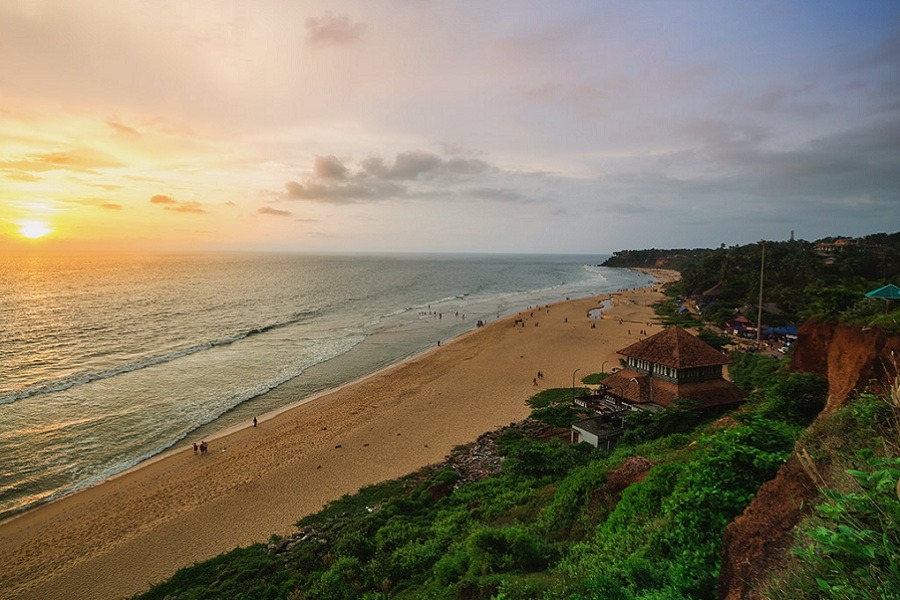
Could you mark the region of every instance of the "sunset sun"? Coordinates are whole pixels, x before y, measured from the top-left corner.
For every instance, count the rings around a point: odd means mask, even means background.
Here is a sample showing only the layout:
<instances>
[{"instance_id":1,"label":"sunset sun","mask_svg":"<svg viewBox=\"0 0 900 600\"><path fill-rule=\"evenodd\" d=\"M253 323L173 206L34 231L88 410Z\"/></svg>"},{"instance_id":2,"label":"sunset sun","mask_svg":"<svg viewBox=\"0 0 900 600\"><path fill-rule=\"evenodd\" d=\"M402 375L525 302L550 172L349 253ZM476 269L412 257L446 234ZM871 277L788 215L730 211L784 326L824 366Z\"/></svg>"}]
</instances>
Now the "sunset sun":
<instances>
[{"instance_id":1,"label":"sunset sun","mask_svg":"<svg viewBox=\"0 0 900 600\"><path fill-rule=\"evenodd\" d=\"M33 220L21 221L19 227L19 231L22 236L29 239L38 239L44 237L53 231L46 222Z\"/></svg>"}]
</instances>

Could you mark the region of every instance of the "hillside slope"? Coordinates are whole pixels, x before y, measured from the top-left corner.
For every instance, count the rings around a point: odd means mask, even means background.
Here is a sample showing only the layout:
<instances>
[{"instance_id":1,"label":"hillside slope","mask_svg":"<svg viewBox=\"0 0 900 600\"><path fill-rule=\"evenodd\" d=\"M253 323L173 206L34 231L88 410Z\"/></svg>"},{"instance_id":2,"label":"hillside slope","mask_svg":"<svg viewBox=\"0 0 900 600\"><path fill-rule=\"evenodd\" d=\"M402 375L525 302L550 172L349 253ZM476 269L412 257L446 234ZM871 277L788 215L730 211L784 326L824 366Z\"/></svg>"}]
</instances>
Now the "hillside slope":
<instances>
[{"instance_id":1,"label":"hillside slope","mask_svg":"<svg viewBox=\"0 0 900 600\"><path fill-rule=\"evenodd\" d=\"M900 358L900 336L888 335L882 331L836 323L810 322L799 329L799 339L793 354L791 366L793 371L816 373L828 378L829 394L826 406L811 429L773 479L763 485L744 513L727 527L723 544L723 560L719 583L719 597L728 600L760 598L760 590L768 577L785 565L786 553L794 543L797 525L812 514L822 486L833 484L844 462L831 451L811 456L809 446L822 444L817 440L811 440L817 433L817 429L828 430L827 421L860 391L885 394L897 372L897 365ZM857 432L845 431L847 439Z\"/></svg>"}]
</instances>

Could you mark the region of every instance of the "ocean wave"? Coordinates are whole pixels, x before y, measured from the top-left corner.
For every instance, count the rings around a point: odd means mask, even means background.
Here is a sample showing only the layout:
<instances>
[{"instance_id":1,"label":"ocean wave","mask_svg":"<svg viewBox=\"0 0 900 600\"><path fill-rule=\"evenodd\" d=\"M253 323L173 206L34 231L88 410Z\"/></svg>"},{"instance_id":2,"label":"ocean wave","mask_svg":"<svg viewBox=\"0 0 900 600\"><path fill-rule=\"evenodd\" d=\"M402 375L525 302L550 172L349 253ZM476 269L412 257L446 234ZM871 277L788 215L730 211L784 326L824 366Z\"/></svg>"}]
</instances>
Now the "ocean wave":
<instances>
[{"instance_id":1,"label":"ocean wave","mask_svg":"<svg viewBox=\"0 0 900 600\"><path fill-rule=\"evenodd\" d=\"M0 395L0 405L11 403L38 395L63 391L82 385L162 364L217 347L229 345L244 339L301 323L316 315L318 311L304 311L293 314L291 319L246 330L232 335L201 343L169 353L147 357L110 369L91 372L81 372L44 382L33 384L12 392Z\"/></svg>"},{"instance_id":2,"label":"ocean wave","mask_svg":"<svg viewBox=\"0 0 900 600\"><path fill-rule=\"evenodd\" d=\"M275 376L228 395L222 396L218 402L206 402L201 406L207 410L202 414L198 413L191 427L148 449L126 460L118 461L100 469L93 469L89 464L60 467L49 470L45 462L41 463L40 476L14 482L11 489L21 490L47 479L48 475L59 475L70 469L73 476L70 482L49 490L38 489L15 502L5 505L0 504L0 520L41 504L46 503L90 487L128 470L149 459L164 453L188 439L196 431L216 421L245 403L265 395L286 382L299 376L309 368L348 352L364 340L366 336L357 336L349 338L340 337L317 340L319 352L306 358L299 366L284 369ZM6 488L0 488L1 498ZM73 424L65 423L64 428Z\"/></svg>"}]
</instances>

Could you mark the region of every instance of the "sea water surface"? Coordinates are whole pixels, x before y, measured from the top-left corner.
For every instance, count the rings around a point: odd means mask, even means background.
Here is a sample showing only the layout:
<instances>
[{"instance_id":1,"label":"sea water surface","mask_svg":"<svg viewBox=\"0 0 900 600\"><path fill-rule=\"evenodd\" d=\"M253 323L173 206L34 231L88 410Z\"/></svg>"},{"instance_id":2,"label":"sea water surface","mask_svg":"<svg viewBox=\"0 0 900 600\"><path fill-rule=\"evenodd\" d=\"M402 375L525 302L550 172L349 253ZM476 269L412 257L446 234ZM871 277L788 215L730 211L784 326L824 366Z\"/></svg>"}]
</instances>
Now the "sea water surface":
<instances>
[{"instance_id":1,"label":"sea water surface","mask_svg":"<svg viewBox=\"0 0 900 600\"><path fill-rule=\"evenodd\" d=\"M630 271L597 266L606 256L209 254L205 255L80 256L26 255L0 257L0 518L98 482L178 444L186 444L365 375L475 327L477 320L488 321L530 306L647 285L652 278Z\"/></svg>"}]
</instances>

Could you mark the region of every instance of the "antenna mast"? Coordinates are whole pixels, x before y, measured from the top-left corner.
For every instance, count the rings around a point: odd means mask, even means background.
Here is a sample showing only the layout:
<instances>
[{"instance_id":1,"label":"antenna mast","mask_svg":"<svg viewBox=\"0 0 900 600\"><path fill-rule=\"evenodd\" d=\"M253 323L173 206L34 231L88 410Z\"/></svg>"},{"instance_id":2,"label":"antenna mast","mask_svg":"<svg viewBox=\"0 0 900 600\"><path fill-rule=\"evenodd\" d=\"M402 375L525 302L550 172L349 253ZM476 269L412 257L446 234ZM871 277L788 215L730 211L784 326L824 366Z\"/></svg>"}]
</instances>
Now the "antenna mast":
<instances>
[{"instance_id":1,"label":"antenna mast","mask_svg":"<svg viewBox=\"0 0 900 600\"><path fill-rule=\"evenodd\" d=\"M762 251L761 254L760 280L759 289L758 312L756 346L758 351L761 345L761 329L762 317L763 295L763 284L765 260L765 240L760 241Z\"/></svg>"}]
</instances>

